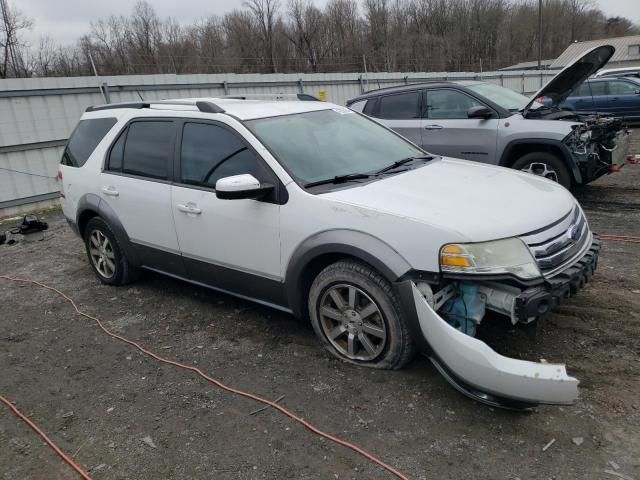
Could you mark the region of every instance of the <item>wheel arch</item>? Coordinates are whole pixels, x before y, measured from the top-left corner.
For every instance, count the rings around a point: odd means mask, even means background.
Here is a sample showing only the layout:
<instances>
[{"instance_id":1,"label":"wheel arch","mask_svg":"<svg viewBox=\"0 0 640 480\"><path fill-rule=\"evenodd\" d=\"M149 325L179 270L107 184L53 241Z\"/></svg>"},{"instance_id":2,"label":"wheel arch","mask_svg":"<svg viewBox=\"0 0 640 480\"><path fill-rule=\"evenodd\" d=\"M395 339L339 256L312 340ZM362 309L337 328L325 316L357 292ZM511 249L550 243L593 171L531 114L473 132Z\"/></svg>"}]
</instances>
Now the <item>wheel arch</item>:
<instances>
[{"instance_id":1,"label":"wheel arch","mask_svg":"<svg viewBox=\"0 0 640 480\"><path fill-rule=\"evenodd\" d=\"M107 222L113 232L120 247L124 250L125 254L132 265L139 265L138 259L135 251L125 229L114 210L98 196L94 194L87 194L82 197L78 203L76 222L80 236L84 241L84 236L87 223L93 218L98 217Z\"/></svg>"},{"instance_id":2,"label":"wheel arch","mask_svg":"<svg viewBox=\"0 0 640 480\"><path fill-rule=\"evenodd\" d=\"M342 259L349 258L355 259L365 263L377 271L389 282L394 282L404 274L411 270L411 266L398 252L385 242L364 232L343 229L325 231L308 238L299 245L291 256L287 266L285 277L285 286L288 303L295 316L305 318L308 314L307 304L306 300L312 283L315 278L325 267Z\"/></svg>"},{"instance_id":3,"label":"wheel arch","mask_svg":"<svg viewBox=\"0 0 640 480\"><path fill-rule=\"evenodd\" d=\"M582 184L582 176L580 171L569 150L561 141L552 139L520 139L518 140L513 140L506 145L499 162L499 166L511 167L516 160L526 154L536 152L542 152L549 153L556 156L563 162L570 172L574 183Z\"/></svg>"}]
</instances>

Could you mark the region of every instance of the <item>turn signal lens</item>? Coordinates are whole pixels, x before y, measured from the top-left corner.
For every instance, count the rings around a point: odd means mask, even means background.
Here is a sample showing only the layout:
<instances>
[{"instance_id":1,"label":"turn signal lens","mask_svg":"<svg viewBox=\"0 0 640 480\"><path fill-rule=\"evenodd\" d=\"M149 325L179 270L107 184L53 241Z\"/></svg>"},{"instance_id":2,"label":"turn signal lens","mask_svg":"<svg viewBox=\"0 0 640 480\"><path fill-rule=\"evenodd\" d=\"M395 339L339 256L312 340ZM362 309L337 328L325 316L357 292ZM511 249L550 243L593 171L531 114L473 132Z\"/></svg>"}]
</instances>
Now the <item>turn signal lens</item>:
<instances>
[{"instance_id":1,"label":"turn signal lens","mask_svg":"<svg viewBox=\"0 0 640 480\"><path fill-rule=\"evenodd\" d=\"M442 248L440 258L441 265L452 267L471 267L472 265L470 257L460 245L450 244Z\"/></svg>"},{"instance_id":2,"label":"turn signal lens","mask_svg":"<svg viewBox=\"0 0 640 480\"><path fill-rule=\"evenodd\" d=\"M441 257L441 265L444 265L454 267L472 267L471 263L468 257L462 256L456 256L443 254Z\"/></svg>"}]
</instances>

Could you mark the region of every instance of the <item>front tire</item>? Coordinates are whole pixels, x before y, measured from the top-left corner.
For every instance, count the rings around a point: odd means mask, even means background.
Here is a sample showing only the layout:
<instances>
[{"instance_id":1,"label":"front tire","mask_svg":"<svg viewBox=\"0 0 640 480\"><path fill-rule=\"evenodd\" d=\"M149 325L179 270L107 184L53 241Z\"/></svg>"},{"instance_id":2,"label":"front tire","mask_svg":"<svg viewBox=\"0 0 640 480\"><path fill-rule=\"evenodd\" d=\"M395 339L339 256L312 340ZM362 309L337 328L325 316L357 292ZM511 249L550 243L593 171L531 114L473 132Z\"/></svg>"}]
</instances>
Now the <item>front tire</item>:
<instances>
[{"instance_id":1,"label":"front tire","mask_svg":"<svg viewBox=\"0 0 640 480\"><path fill-rule=\"evenodd\" d=\"M572 186L572 179L568 169L562 160L555 155L545 152L532 152L519 158L512 164L511 168L523 171L547 178L556 182L568 189Z\"/></svg>"},{"instance_id":2,"label":"front tire","mask_svg":"<svg viewBox=\"0 0 640 480\"><path fill-rule=\"evenodd\" d=\"M350 363L381 369L399 369L412 359L415 353L415 347L403 318L399 303L389 282L368 265L351 260L343 260L328 266L316 277L311 286L308 303L311 322L315 332L327 350L337 357Z\"/></svg>"},{"instance_id":3,"label":"front tire","mask_svg":"<svg viewBox=\"0 0 640 480\"><path fill-rule=\"evenodd\" d=\"M136 270L130 264L124 252L118 242L115 235L109 225L101 217L94 217L89 220L85 228L84 234L84 238L87 255L90 263L99 281L104 284L116 286L123 285L131 282L135 278Z\"/></svg>"}]
</instances>

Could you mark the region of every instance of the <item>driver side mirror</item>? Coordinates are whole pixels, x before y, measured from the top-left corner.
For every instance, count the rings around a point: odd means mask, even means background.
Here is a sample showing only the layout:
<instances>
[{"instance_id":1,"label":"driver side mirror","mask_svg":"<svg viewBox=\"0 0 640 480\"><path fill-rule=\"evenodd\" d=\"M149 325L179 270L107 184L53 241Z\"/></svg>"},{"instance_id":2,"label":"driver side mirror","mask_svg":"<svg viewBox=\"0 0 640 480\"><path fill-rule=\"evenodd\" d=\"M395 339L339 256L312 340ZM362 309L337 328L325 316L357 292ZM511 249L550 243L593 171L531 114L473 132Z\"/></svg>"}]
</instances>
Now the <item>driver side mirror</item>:
<instances>
[{"instance_id":1,"label":"driver side mirror","mask_svg":"<svg viewBox=\"0 0 640 480\"><path fill-rule=\"evenodd\" d=\"M221 178L215 184L216 197L220 199L230 200L237 199L261 199L273 191L274 186L268 183L262 183L249 173Z\"/></svg>"},{"instance_id":2,"label":"driver side mirror","mask_svg":"<svg viewBox=\"0 0 640 480\"><path fill-rule=\"evenodd\" d=\"M471 119L488 119L493 117L493 111L485 106L475 106L470 108L467 112L467 117Z\"/></svg>"}]
</instances>

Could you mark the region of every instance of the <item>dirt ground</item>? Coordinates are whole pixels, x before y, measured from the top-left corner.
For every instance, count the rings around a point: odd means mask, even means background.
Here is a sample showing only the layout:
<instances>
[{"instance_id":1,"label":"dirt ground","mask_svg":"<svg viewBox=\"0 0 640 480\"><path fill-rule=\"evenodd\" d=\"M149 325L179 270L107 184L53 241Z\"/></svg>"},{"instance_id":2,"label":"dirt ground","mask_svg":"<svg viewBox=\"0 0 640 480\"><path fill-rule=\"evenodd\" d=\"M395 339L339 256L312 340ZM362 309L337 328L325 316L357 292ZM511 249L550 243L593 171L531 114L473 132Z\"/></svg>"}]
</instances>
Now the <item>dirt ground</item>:
<instances>
[{"instance_id":1,"label":"dirt ground","mask_svg":"<svg viewBox=\"0 0 640 480\"><path fill-rule=\"evenodd\" d=\"M502 318L492 318L481 326L480 335L496 350L515 357L566 362L569 372L581 379L579 400L574 407L541 407L529 414L497 410L476 403L453 391L425 358L417 358L403 371L371 371L336 361L321 349L310 326L283 313L150 273L134 285L118 289L100 285L90 269L80 240L72 234L58 213L50 216L51 227L44 241L0 246L0 273L32 278L53 285L74 297L84 310L101 318L111 328L166 356L198 366L223 381L273 399L286 395L281 403L304 418L369 450L414 479L640 479L640 244L605 242L598 271L592 283L543 321L536 332L510 328ZM393 477L354 453L321 439L271 409L250 416L260 405L220 390L187 372L158 363L101 333L92 322L73 313L72 307L53 293L0 280L0 394L10 398L96 479L384 479ZM628 166L621 173L601 179L578 194L595 232L640 236L640 166ZM79 478L29 429L0 404L0 478L50 480ZM640 131L634 148L640 153Z\"/></svg>"}]
</instances>

